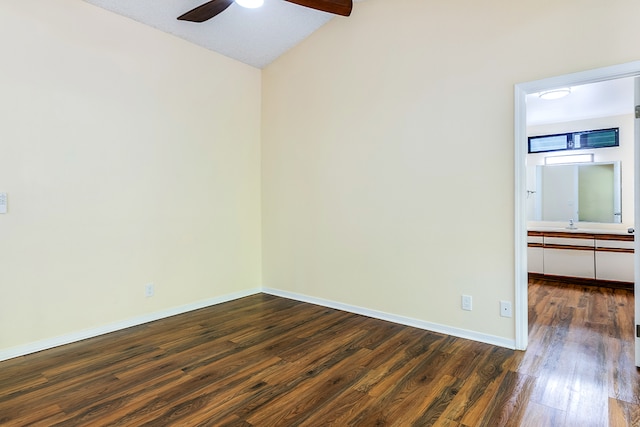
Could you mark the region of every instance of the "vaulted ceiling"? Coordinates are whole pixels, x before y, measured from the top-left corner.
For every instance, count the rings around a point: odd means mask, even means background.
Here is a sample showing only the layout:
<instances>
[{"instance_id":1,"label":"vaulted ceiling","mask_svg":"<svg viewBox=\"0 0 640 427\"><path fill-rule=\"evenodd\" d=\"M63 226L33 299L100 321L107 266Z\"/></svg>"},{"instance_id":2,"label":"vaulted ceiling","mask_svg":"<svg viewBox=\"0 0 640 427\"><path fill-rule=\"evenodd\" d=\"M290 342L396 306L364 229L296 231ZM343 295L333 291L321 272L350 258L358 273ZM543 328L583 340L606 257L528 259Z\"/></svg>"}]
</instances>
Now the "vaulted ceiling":
<instances>
[{"instance_id":1,"label":"vaulted ceiling","mask_svg":"<svg viewBox=\"0 0 640 427\"><path fill-rule=\"evenodd\" d=\"M266 0L262 7L255 9L244 8L234 3L228 9L211 19L202 23L179 21L177 17L207 1L205 0L85 0L87 2L180 37L201 46L255 67L262 68L307 37L331 19L348 19L350 18L319 11L281 0ZM353 13L357 13L355 5Z\"/></svg>"}]
</instances>

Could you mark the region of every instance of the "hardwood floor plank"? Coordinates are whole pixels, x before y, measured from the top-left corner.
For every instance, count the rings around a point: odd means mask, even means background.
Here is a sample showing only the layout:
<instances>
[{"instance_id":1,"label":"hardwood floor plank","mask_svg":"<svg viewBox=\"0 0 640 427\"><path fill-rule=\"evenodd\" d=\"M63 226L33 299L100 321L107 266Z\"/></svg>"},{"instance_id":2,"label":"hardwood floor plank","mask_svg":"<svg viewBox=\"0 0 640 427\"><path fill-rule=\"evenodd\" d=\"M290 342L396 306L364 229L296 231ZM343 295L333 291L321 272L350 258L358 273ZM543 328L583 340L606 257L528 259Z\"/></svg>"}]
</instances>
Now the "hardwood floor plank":
<instances>
[{"instance_id":1,"label":"hardwood floor plank","mask_svg":"<svg viewBox=\"0 0 640 427\"><path fill-rule=\"evenodd\" d=\"M420 369L420 365L436 359L436 357L442 357L442 352L437 352L434 350L445 337L432 334L424 334L415 341L411 343L400 352L399 358L394 360L393 363L380 381L369 388L368 394L374 397L380 397L386 395L404 381L406 375Z\"/></svg>"},{"instance_id":2,"label":"hardwood floor plank","mask_svg":"<svg viewBox=\"0 0 640 427\"><path fill-rule=\"evenodd\" d=\"M524 417L528 405L535 381L535 378L512 371L507 371L504 376L504 379L498 383L498 387L489 403L484 413L477 418L481 421L477 425L483 427L497 427L518 426L518 424Z\"/></svg>"},{"instance_id":3,"label":"hardwood floor plank","mask_svg":"<svg viewBox=\"0 0 640 427\"><path fill-rule=\"evenodd\" d=\"M598 288L532 279L529 288L530 343L527 352L518 352L278 297L259 294L0 363L0 424L8 426L265 426L458 426L640 426L640 373L634 365L633 293L627 290Z\"/></svg>"},{"instance_id":4,"label":"hardwood floor plank","mask_svg":"<svg viewBox=\"0 0 640 427\"><path fill-rule=\"evenodd\" d=\"M425 332L412 329L405 329L392 336L384 339L383 344L376 347L376 353L381 355L375 358L367 365L368 369L367 373L353 386L355 390L372 395L376 395L376 391L371 391L371 389L391 374L406 366L409 361L413 358L412 353L399 350L407 347L413 342L418 341ZM388 381L393 384L393 379Z\"/></svg>"},{"instance_id":5,"label":"hardwood floor plank","mask_svg":"<svg viewBox=\"0 0 640 427\"><path fill-rule=\"evenodd\" d=\"M450 405L464 383L464 380L453 376L446 375L442 375L437 378L437 383L426 387L421 393L414 393L415 399L407 399L395 408L394 412L390 413L397 425L428 426L439 425L439 421L446 409Z\"/></svg>"},{"instance_id":6,"label":"hardwood floor plank","mask_svg":"<svg viewBox=\"0 0 640 427\"><path fill-rule=\"evenodd\" d=\"M462 387L444 413L445 417L465 425L473 425L479 419L481 411L476 410L488 407L492 397L491 393L487 392L494 381L503 378L506 366L509 362L509 358L513 356L514 351L502 348L494 347L486 352L485 356L479 360L477 365L472 374L466 378Z\"/></svg>"},{"instance_id":7,"label":"hardwood floor plank","mask_svg":"<svg viewBox=\"0 0 640 427\"><path fill-rule=\"evenodd\" d=\"M444 353L438 352L433 352L432 357L421 359L419 363L409 369L395 386L378 397L375 407L371 408L360 416L356 425L410 425L425 412L431 403L439 404L443 393L449 398L449 390L456 382L456 377L435 374L444 363ZM406 407L412 407L411 411L407 412ZM430 394L431 400L426 399ZM439 400L434 401L437 396Z\"/></svg>"},{"instance_id":8,"label":"hardwood floor plank","mask_svg":"<svg viewBox=\"0 0 640 427\"><path fill-rule=\"evenodd\" d=\"M301 422L309 416L311 412L322 408L329 403L334 396L344 389L349 387L364 374L363 364L365 359L370 357L371 350L364 348L360 348L347 359L342 360L320 374L299 384L295 394L281 395L271 401L268 406L264 406L250 414L246 419L252 425L290 425Z\"/></svg>"},{"instance_id":9,"label":"hardwood floor plank","mask_svg":"<svg viewBox=\"0 0 640 427\"><path fill-rule=\"evenodd\" d=\"M610 397L636 405L640 404L640 382L636 373L634 354L634 345L633 341L619 340L609 338L605 347L609 385L608 393Z\"/></svg>"},{"instance_id":10,"label":"hardwood floor plank","mask_svg":"<svg viewBox=\"0 0 640 427\"><path fill-rule=\"evenodd\" d=\"M618 400L613 398L609 398L608 407L609 411L608 416L608 423L610 427L615 427L640 426L640 405Z\"/></svg>"},{"instance_id":11,"label":"hardwood floor plank","mask_svg":"<svg viewBox=\"0 0 640 427\"><path fill-rule=\"evenodd\" d=\"M578 427L578 425L566 421L566 414L564 411L554 408L545 406L531 401L527 406L527 409L522 420L519 420L518 427L540 427L544 426L553 427Z\"/></svg>"},{"instance_id":12,"label":"hardwood floor plank","mask_svg":"<svg viewBox=\"0 0 640 427\"><path fill-rule=\"evenodd\" d=\"M335 404L329 405L325 405L319 410L312 413L304 420L300 422L299 427L313 427L321 425L324 426L340 426L351 425L348 421L358 413L365 407L371 403L373 399L369 397L366 393L356 390L352 388L348 388L342 393L335 395Z\"/></svg>"},{"instance_id":13,"label":"hardwood floor plank","mask_svg":"<svg viewBox=\"0 0 640 427\"><path fill-rule=\"evenodd\" d=\"M59 405L55 405L41 406L36 409L23 406L15 409L9 412L2 412L0 416L0 425L4 425L10 422L16 425L49 425L57 419L62 420L65 416Z\"/></svg>"}]
</instances>

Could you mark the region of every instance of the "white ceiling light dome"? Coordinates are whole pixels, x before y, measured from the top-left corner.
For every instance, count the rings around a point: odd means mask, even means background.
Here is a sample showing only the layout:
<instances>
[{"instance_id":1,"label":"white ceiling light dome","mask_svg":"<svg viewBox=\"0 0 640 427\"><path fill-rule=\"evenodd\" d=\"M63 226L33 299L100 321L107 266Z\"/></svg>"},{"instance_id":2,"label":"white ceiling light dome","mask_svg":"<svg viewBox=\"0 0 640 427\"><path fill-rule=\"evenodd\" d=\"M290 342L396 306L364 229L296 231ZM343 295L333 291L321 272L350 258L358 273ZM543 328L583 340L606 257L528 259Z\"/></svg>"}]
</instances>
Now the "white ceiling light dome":
<instances>
[{"instance_id":1,"label":"white ceiling light dome","mask_svg":"<svg viewBox=\"0 0 640 427\"><path fill-rule=\"evenodd\" d=\"M243 7L248 8L256 8L260 7L264 4L264 0L234 0L237 4Z\"/></svg>"},{"instance_id":2,"label":"white ceiling light dome","mask_svg":"<svg viewBox=\"0 0 640 427\"><path fill-rule=\"evenodd\" d=\"M565 88L561 88L545 91L539 93L539 97L542 99L549 100L559 99L569 95L571 92L571 88L567 87Z\"/></svg>"}]
</instances>

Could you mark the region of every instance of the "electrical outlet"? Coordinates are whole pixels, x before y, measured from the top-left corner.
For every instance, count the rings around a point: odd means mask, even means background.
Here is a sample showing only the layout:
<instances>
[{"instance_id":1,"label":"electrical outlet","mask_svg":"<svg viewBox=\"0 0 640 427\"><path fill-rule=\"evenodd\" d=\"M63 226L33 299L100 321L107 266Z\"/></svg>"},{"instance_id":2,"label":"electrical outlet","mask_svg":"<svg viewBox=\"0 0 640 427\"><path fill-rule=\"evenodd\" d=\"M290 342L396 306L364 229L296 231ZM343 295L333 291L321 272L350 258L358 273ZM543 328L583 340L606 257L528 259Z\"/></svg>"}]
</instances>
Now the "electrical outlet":
<instances>
[{"instance_id":1,"label":"electrical outlet","mask_svg":"<svg viewBox=\"0 0 640 427\"><path fill-rule=\"evenodd\" d=\"M503 317L511 318L512 316L512 306L511 302L507 301L500 301L500 315Z\"/></svg>"},{"instance_id":2,"label":"electrical outlet","mask_svg":"<svg viewBox=\"0 0 640 427\"><path fill-rule=\"evenodd\" d=\"M152 283L150 283L145 285L145 295L146 297L150 297L154 296L155 290L155 285Z\"/></svg>"},{"instance_id":3,"label":"electrical outlet","mask_svg":"<svg viewBox=\"0 0 640 427\"><path fill-rule=\"evenodd\" d=\"M466 295L462 295L462 309L464 310L471 311L472 309L472 296Z\"/></svg>"}]
</instances>

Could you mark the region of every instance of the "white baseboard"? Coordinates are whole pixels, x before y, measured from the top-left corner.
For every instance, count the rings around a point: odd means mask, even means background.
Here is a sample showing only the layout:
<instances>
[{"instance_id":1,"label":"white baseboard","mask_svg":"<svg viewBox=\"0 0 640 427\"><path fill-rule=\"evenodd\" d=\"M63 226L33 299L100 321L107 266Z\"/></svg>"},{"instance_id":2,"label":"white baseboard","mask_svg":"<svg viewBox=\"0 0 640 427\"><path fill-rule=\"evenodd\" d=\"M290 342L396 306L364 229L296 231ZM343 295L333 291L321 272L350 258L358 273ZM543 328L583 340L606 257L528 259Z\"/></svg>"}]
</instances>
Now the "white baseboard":
<instances>
[{"instance_id":1,"label":"white baseboard","mask_svg":"<svg viewBox=\"0 0 640 427\"><path fill-rule=\"evenodd\" d=\"M256 294L261 293L261 289L255 288L225 295L159 311L106 325L35 342L2 350L0 350L0 361L6 360L25 355L75 342L139 325L195 310L215 305L237 299Z\"/></svg>"},{"instance_id":2,"label":"white baseboard","mask_svg":"<svg viewBox=\"0 0 640 427\"><path fill-rule=\"evenodd\" d=\"M453 336L511 349L515 349L515 341L501 337L448 326L403 316L396 315L384 312L346 304L320 298L269 288L263 288L262 292L272 295L309 303L378 319L392 322L421 329Z\"/></svg>"},{"instance_id":3,"label":"white baseboard","mask_svg":"<svg viewBox=\"0 0 640 427\"><path fill-rule=\"evenodd\" d=\"M6 349L0 351L0 361L6 360L71 343L132 327L180 314L230 301L259 293L263 293L340 310L417 328L507 348L515 349L515 341L504 338L402 316L305 295L269 288L254 288L188 304L136 317L102 326L30 343Z\"/></svg>"}]
</instances>

